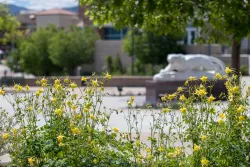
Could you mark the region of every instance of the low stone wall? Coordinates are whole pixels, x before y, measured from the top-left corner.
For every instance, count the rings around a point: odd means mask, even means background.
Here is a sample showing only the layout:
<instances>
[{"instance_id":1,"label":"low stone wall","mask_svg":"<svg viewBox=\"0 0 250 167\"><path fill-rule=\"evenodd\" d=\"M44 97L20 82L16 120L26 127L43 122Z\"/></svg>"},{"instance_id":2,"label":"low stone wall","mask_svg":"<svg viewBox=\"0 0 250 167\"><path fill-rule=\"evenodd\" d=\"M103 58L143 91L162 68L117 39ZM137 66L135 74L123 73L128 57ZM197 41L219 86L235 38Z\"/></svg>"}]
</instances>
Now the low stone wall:
<instances>
[{"instance_id":1,"label":"low stone wall","mask_svg":"<svg viewBox=\"0 0 250 167\"><path fill-rule=\"evenodd\" d=\"M105 85L107 87L119 87L117 86L126 87L145 87L145 84L147 80L151 80L154 78L150 76L113 76L111 80L106 82ZM17 83L22 85L37 86L36 83L37 80L43 78L41 77L36 77L38 78L30 79L24 79L20 82L16 82L18 81L14 79L12 83ZM78 85L82 85L81 81L81 77L69 77L70 80ZM64 77L48 77L48 80L53 80L56 78L66 78ZM97 77L97 79L102 79L102 77ZM13 85L13 84L9 84L9 86ZM11 83L10 80L9 83Z\"/></svg>"}]
</instances>

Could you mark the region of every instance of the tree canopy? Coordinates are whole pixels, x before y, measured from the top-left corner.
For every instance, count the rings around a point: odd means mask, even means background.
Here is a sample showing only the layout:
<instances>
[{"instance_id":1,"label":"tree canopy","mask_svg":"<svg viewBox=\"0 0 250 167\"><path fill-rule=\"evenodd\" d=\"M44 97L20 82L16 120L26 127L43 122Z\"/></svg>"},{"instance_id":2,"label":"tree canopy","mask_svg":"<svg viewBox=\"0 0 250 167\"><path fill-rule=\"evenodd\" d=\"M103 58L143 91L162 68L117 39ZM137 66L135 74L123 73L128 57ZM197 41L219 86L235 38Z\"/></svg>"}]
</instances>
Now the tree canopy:
<instances>
[{"instance_id":1,"label":"tree canopy","mask_svg":"<svg viewBox=\"0 0 250 167\"><path fill-rule=\"evenodd\" d=\"M178 41L180 41L184 38L182 34L175 34L161 35L148 31L144 31L140 32L139 30L135 31L134 40L134 53L139 61L144 64L165 64L168 63L166 59L168 54L173 53L183 53L185 52L183 46L178 44ZM132 55L132 31L129 31L123 42L123 47L124 51L128 53L130 55Z\"/></svg>"},{"instance_id":2,"label":"tree canopy","mask_svg":"<svg viewBox=\"0 0 250 167\"><path fill-rule=\"evenodd\" d=\"M7 8L2 4L0 4L0 43L5 44L10 41L17 37L17 36L21 36L20 30L19 32L18 29L20 26L20 24L13 15L12 17L11 15L8 8Z\"/></svg>"},{"instance_id":3,"label":"tree canopy","mask_svg":"<svg viewBox=\"0 0 250 167\"><path fill-rule=\"evenodd\" d=\"M94 30L90 28L80 29L74 28L70 31L67 31L59 29L54 26L50 26L46 28L41 28L36 31L29 36L20 40L18 43L17 50L12 53L12 59L9 65L15 70L16 63L20 64L22 71L33 74L42 76L55 75L61 75L65 72L70 75L74 75L74 69L84 63L90 63L93 59L94 50L95 42L98 38L97 34Z\"/></svg>"},{"instance_id":4,"label":"tree canopy","mask_svg":"<svg viewBox=\"0 0 250 167\"><path fill-rule=\"evenodd\" d=\"M238 70L239 70L240 45L240 41L249 34L250 26L250 15L249 11L250 7L250 3L246 0L208 0L210 1L202 0L135 0L107 0L109 1L102 0L98 1L88 0L79 0L82 5L86 5L89 10L85 13L90 16L90 18L95 20L95 22L101 25L110 22L112 22L114 26L119 27L129 26L132 27L140 27L151 30L155 32L168 34L169 32L184 31L185 26L189 23L191 23L196 27L200 27L202 31L208 34L207 42L213 42L216 40L222 40L233 45L232 58L232 66ZM223 35L218 36L216 32L220 31Z\"/></svg>"},{"instance_id":5,"label":"tree canopy","mask_svg":"<svg viewBox=\"0 0 250 167\"><path fill-rule=\"evenodd\" d=\"M61 71L59 67L53 64L49 57L49 51L50 39L52 35L56 32L54 27L48 27L50 28L43 29L39 29L36 31L30 36L21 40L16 53L18 56L12 57L17 59L19 55L19 57L21 68L22 66L23 71L37 75L43 76L46 75L46 76L58 71Z\"/></svg>"},{"instance_id":6,"label":"tree canopy","mask_svg":"<svg viewBox=\"0 0 250 167\"><path fill-rule=\"evenodd\" d=\"M95 45L95 42L98 38L97 34L95 33L93 29L89 28L86 27L84 30L80 30L76 28L69 32L68 33L63 30L58 33L51 38L49 50L50 58L54 64L66 69L69 74L73 75L74 73L74 69L78 66L84 63L89 63L93 62L93 58Z\"/></svg>"}]
</instances>

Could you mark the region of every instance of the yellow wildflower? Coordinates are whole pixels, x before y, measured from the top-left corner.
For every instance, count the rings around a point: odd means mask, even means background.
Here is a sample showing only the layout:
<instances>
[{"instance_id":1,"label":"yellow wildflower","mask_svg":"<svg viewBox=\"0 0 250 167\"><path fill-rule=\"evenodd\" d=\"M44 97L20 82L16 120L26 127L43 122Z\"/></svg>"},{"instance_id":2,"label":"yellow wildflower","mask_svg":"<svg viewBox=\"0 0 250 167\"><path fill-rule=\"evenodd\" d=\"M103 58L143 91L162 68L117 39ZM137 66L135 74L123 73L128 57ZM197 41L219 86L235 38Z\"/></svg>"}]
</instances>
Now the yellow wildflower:
<instances>
[{"instance_id":1,"label":"yellow wildflower","mask_svg":"<svg viewBox=\"0 0 250 167\"><path fill-rule=\"evenodd\" d=\"M204 141L207 139L207 136L204 135L203 134L201 138L203 142Z\"/></svg>"},{"instance_id":2,"label":"yellow wildflower","mask_svg":"<svg viewBox=\"0 0 250 167\"><path fill-rule=\"evenodd\" d=\"M17 84L15 84L14 87L15 91L20 92L23 90L23 87Z\"/></svg>"},{"instance_id":3,"label":"yellow wildflower","mask_svg":"<svg viewBox=\"0 0 250 167\"><path fill-rule=\"evenodd\" d=\"M226 74L228 74L232 72L232 71L233 70L228 67L227 66L225 70Z\"/></svg>"},{"instance_id":4,"label":"yellow wildflower","mask_svg":"<svg viewBox=\"0 0 250 167\"><path fill-rule=\"evenodd\" d=\"M43 84L46 84L47 83L47 79L43 78L42 78L40 82Z\"/></svg>"},{"instance_id":5,"label":"yellow wildflower","mask_svg":"<svg viewBox=\"0 0 250 167\"><path fill-rule=\"evenodd\" d=\"M158 150L159 152L163 152L165 150L164 147L159 147Z\"/></svg>"},{"instance_id":6,"label":"yellow wildflower","mask_svg":"<svg viewBox=\"0 0 250 167\"><path fill-rule=\"evenodd\" d=\"M74 135L76 135L80 134L80 129L76 127L72 129L71 130Z\"/></svg>"},{"instance_id":7,"label":"yellow wildflower","mask_svg":"<svg viewBox=\"0 0 250 167\"><path fill-rule=\"evenodd\" d=\"M59 85L60 84L60 80L58 79L57 78L54 82L54 85Z\"/></svg>"},{"instance_id":8,"label":"yellow wildflower","mask_svg":"<svg viewBox=\"0 0 250 167\"><path fill-rule=\"evenodd\" d=\"M67 76L64 80L64 83L69 83L69 78Z\"/></svg>"},{"instance_id":9,"label":"yellow wildflower","mask_svg":"<svg viewBox=\"0 0 250 167\"><path fill-rule=\"evenodd\" d=\"M192 81L196 80L196 77L191 76L190 75L189 80Z\"/></svg>"},{"instance_id":10,"label":"yellow wildflower","mask_svg":"<svg viewBox=\"0 0 250 167\"><path fill-rule=\"evenodd\" d=\"M151 148L146 148L146 152L149 152L147 153L151 152Z\"/></svg>"},{"instance_id":11,"label":"yellow wildflower","mask_svg":"<svg viewBox=\"0 0 250 167\"><path fill-rule=\"evenodd\" d=\"M245 107L241 105L240 105L237 110L238 113L242 113L245 109Z\"/></svg>"},{"instance_id":12,"label":"yellow wildflower","mask_svg":"<svg viewBox=\"0 0 250 167\"><path fill-rule=\"evenodd\" d=\"M9 135L8 133L3 133L2 136L3 139L6 140L8 139Z\"/></svg>"},{"instance_id":13,"label":"yellow wildflower","mask_svg":"<svg viewBox=\"0 0 250 167\"><path fill-rule=\"evenodd\" d=\"M245 119L245 117L241 115L240 117L239 115L239 121L244 121Z\"/></svg>"},{"instance_id":14,"label":"yellow wildflower","mask_svg":"<svg viewBox=\"0 0 250 167\"><path fill-rule=\"evenodd\" d=\"M73 105L72 104L71 108L74 112L77 108L77 106Z\"/></svg>"},{"instance_id":15,"label":"yellow wildflower","mask_svg":"<svg viewBox=\"0 0 250 167\"><path fill-rule=\"evenodd\" d=\"M220 113L222 114L219 114L219 116L221 119L225 118L225 114L224 113Z\"/></svg>"},{"instance_id":16,"label":"yellow wildflower","mask_svg":"<svg viewBox=\"0 0 250 167\"><path fill-rule=\"evenodd\" d=\"M64 136L63 135L59 135L57 138L57 139L60 144L63 140Z\"/></svg>"},{"instance_id":17,"label":"yellow wildflower","mask_svg":"<svg viewBox=\"0 0 250 167\"><path fill-rule=\"evenodd\" d=\"M162 111L164 113L166 113L170 111L170 109L168 108L163 108Z\"/></svg>"},{"instance_id":18,"label":"yellow wildflower","mask_svg":"<svg viewBox=\"0 0 250 167\"><path fill-rule=\"evenodd\" d=\"M76 85L73 81L70 85L71 88L74 89L78 86Z\"/></svg>"},{"instance_id":19,"label":"yellow wildflower","mask_svg":"<svg viewBox=\"0 0 250 167\"><path fill-rule=\"evenodd\" d=\"M32 106L28 106L27 110L30 111L34 110L33 109L33 107Z\"/></svg>"},{"instance_id":20,"label":"yellow wildflower","mask_svg":"<svg viewBox=\"0 0 250 167\"><path fill-rule=\"evenodd\" d=\"M13 135L16 136L17 134L17 129L15 128L13 128Z\"/></svg>"},{"instance_id":21,"label":"yellow wildflower","mask_svg":"<svg viewBox=\"0 0 250 167\"><path fill-rule=\"evenodd\" d=\"M222 77L220 73L216 73L215 76L216 79L221 79Z\"/></svg>"},{"instance_id":22,"label":"yellow wildflower","mask_svg":"<svg viewBox=\"0 0 250 167\"><path fill-rule=\"evenodd\" d=\"M5 95L5 91L1 89L0 90L0 95Z\"/></svg>"},{"instance_id":23,"label":"yellow wildflower","mask_svg":"<svg viewBox=\"0 0 250 167\"><path fill-rule=\"evenodd\" d=\"M131 101L133 102L135 98L133 97L135 96L131 96Z\"/></svg>"},{"instance_id":24,"label":"yellow wildflower","mask_svg":"<svg viewBox=\"0 0 250 167\"><path fill-rule=\"evenodd\" d=\"M84 112L88 112L89 110L89 108L85 107L84 110Z\"/></svg>"},{"instance_id":25,"label":"yellow wildflower","mask_svg":"<svg viewBox=\"0 0 250 167\"><path fill-rule=\"evenodd\" d=\"M194 150L195 151L199 151L200 150L200 146L199 146L195 144L194 145L193 151Z\"/></svg>"},{"instance_id":26,"label":"yellow wildflower","mask_svg":"<svg viewBox=\"0 0 250 167\"><path fill-rule=\"evenodd\" d=\"M87 82L87 78L83 77L81 79L82 82Z\"/></svg>"},{"instance_id":27,"label":"yellow wildflower","mask_svg":"<svg viewBox=\"0 0 250 167\"><path fill-rule=\"evenodd\" d=\"M207 94L206 89L201 89L199 92L199 93L201 96L205 96Z\"/></svg>"},{"instance_id":28,"label":"yellow wildflower","mask_svg":"<svg viewBox=\"0 0 250 167\"><path fill-rule=\"evenodd\" d=\"M96 160L95 158L93 161L94 164L97 164L98 162L97 158Z\"/></svg>"},{"instance_id":29,"label":"yellow wildflower","mask_svg":"<svg viewBox=\"0 0 250 167\"><path fill-rule=\"evenodd\" d=\"M209 162L204 156L201 161L202 166L208 166Z\"/></svg>"},{"instance_id":30,"label":"yellow wildflower","mask_svg":"<svg viewBox=\"0 0 250 167\"><path fill-rule=\"evenodd\" d=\"M117 132L118 134L119 128L113 128L113 130L116 134Z\"/></svg>"},{"instance_id":31,"label":"yellow wildflower","mask_svg":"<svg viewBox=\"0 0 250 167\"><path fill-rule=\"evenodd\" d=\"M63 143L61 142L59 142L58 146L61 147L63 146Z\"/></svg>"},{"instance_id":32,"label":"yellow wildflower","mask_svg":"<svg viewBox=\"0 0 250 167\"><path fill-rule=\"evenodd\" d=\"M208 102L211 103L215 100L215 97L212 95L211 94L209 98L208 96Z\"/></svg>"},{"instance_id":33,"label":"yellow wildflower","mask_svg":"<svg viewBox=\"0 0 250 167\"><path fill-rule=\"evenodd\" d=\"M62 116L63 114L63 110L59 108L60 109L56 109L55 111L55 114L58 116Z\"/></svg>"},{"instance_id":34,"label":"yellow wildflower","mask_svg":"<svg viewBox=\"0 0 250 167\"><path fill-rule=\"evenodd\" d=\"M94 87L98 87L99 85L97 79L96 80L92 80L92 86Z\"/></svg>"},{"instance_id":35,"label":"yellow wildflower","mask_svg":"<svg viewBox=\"0 0 250 167\"><path fill-rule=\"evenodd\" d=\"M208 78L205 76L203 76L199 79L203 82L206 82Z\"/></svg>"},{"instance_id":36,"label":"yellow wildflower","mask_svg":"<svg viewBox=\"0 0 250 167\"><path fill-rule=\"evenodd\" d=\"M166 97L170 100L171 100L175 98L176 96L176 94L174 93L172 94L170 94Z\"/></svg>"},{"instance_id":37,"label":"yellow wildflower","mask_svg":"<svg viewBox=\"0 0 250 167\"><path fill-rule=\"evenodd\" d=\"M180 112L182 113L186 113L187 109L188 108L180 108Z\"/></svg>"},{"instance_id":38,"label":"yellow wildflower","mask_svg":"<svg viewBox=\"0 0 250 167\"><path fill-rule=\"evenodd\" d=\"M105 74L105 78L109 80L111 79L111 76L108 72Z\"/></svg>"},{"instance_id":39,"label":"yellow wildflower","mask_svg":"<svg viewBox=\"0 0 250 167\"><path fill-rule=\"evenodd\" d=\"M235 86L231 88L231 92L234 93L238 93L240 88L238 87L240 86Z\"/></svg>"},{"instance_id":40,"label":"yellow wildflower","mask_svg":"<svg viewBox=\"0 0 250 167\"><path fill-rule=\"evenodd\" d=\"M27 84L25 87L26 91L29 91L30 89L30 88Z\"/></svg>"},{"instance_id":41,"label":"yellow wildflower","mask_svg":"<svg viewBox=\"0 0 250 167\"><path fill-rule=\"evenodd\" d=\"M176 154L172 152L170 153L168 153L167 156L171 158L177 157L176 156Z\"/></svg>"},{"instance_id":42,"label":"yellow wildflower","mask_svg":"<svg viewBox=\"0 0 250 167\"><path fill-rule=\"evenodd\" d=\"M162 98L161 96L161 101L164 101L162 102L166 101L166 97L164 95Z\"/></svg>"},{"instance_id":43,"label":"yellow wildflower","mask_svg":"<svg viewBox=\"0 0 250 167\"><path fill-rule=\"evenodd\" d=\"M177 90L178 92L182 92L183 90L183 88L182 87L178 87Z\"/></svg>"},{"instance_id":44,"label":"yellow wildflower","mask_svg":"<svg viewBox=\"0 0 250 167\"><path fill-rule=\"evenodd\" d=\"M57 100L57 98L53 97L51 101L54 102L58 101Z\"/></svg>"},{"instance_id":45,"label":"yellow wildflower","mask_svg":"<svg viewBox=\"0 0 250 167\"><path fill-rule=\"evenodd\" d=\"M127 102L128 106L132 106L132 102L130 101Z\"/></svg>"},{"instance_id":46,"label":"yellow wildflower","mask_svg":"<svg viewBox=\"0 0 250 167\"><path fill-rule=\"evenodd\" d=\"M175 152L176 155L179 155L181 152L181 148L180 147L176 147Z\"/></svg>"},{"instance_id":47,"label":"yellow wildflower","mask_svg":"<svg viewBox=\"0 0 250 167\"><path fill-rule=\"evenodd\" d=\"M135 143L136 146L140 146L140 141L138 139Z\"/></svg>"},{"instance_id":48,"label":"yellow wildflower","mask_svg":"<svg viewBox=\"0 0 250 167\"><path fill-rule=\"evenodd\" d=\"M94 120L93 119L95 118L93 114L91 114L90 117L90 119Z\"/></svg>"},{"instance_id":49,"label":"yellow wildflower","mask_svg":"<svg viewBox=\"0 0 250 167\"><path fill-rule=\"evenodd\" d=\"M32 166L33 166L35 162L35 158L31 157L29 158L28 159L28 163Z\"/></svg>"},{"instance_id":50,"label":"yellow wildflower","mask_svg":"<svg viewBox=\"0 0 250 167\"><path fill-rule=\"evenodd\" d=\"M55 89L59 91L63 89L62 88L61 84L56 84L55 86L54 84Z\"/></svg>"},{"instance_id":51,"label":"yellow wildflower","mask_svg":"<svg viewBox=\"0 0 250 167\"><path fill-rule=\"evenodd\" d=\"M182 94L179 99L182 101L185 101L186 99L185 95L183 94Z\"/></svg>"},{"instance_id":52,"label":"yellow wildflower","mask_svg":"<svg viewBox=\"0 0 250 167\"><path fill-rule=\"evenodd\" d=\"M224 120L223 119L219 119L218 122L220 125L224 123Z\"/></svg>"},{"instance_id":53,"label":"yellow wildflower","mask_svg":"<svg viewBox=\"0 0 250 167\"><path fill-rule=\"evenodd\" d=\"M153 158L153 157L150 153L147 157L148 160L149 158L149 160Z\"/></svg>"}]
</instances>

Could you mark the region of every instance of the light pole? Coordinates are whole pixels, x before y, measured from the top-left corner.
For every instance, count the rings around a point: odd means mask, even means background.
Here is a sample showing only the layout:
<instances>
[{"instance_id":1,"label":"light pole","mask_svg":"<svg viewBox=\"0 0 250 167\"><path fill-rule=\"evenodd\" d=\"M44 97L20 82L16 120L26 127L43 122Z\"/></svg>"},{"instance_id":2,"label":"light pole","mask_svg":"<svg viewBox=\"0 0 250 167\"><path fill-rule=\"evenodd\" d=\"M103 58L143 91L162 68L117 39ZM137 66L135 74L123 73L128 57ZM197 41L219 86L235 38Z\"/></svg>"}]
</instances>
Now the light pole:
<instances>
[{"instance_id":1,"label":"light pole","mask_svg":"<svg viewBox=\"0 0 250 167\"><path fill-rule=\"evenodd\" d=\"M132 44L131 55L132 53L131 58L131 65L132 71L132 75L134 75L134 61L135 57L134 52L134 28L132 28Z\"/></svg>"}]
</instances>

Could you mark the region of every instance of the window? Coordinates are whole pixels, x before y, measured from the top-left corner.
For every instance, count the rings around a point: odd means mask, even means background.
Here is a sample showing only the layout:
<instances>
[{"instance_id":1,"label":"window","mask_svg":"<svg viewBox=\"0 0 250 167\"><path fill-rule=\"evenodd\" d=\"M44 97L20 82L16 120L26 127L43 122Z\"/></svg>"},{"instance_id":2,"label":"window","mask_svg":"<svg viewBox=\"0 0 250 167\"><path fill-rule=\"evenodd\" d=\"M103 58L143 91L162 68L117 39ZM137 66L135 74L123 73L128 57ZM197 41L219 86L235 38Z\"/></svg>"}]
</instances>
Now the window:
<instances>
[{"instance_id":1,"label":"window","mask_svg":"<svg viewBox=\"0 0 250 167\"><path fill-rule=\"evenodd\" d=\"M117 40L124 39L122 38L126 35L127 31L127 28L126 28L119 30L114 29L116 28L110 27L104 27L104 39L109 40Z\"/></svg>"}]
</instances>

